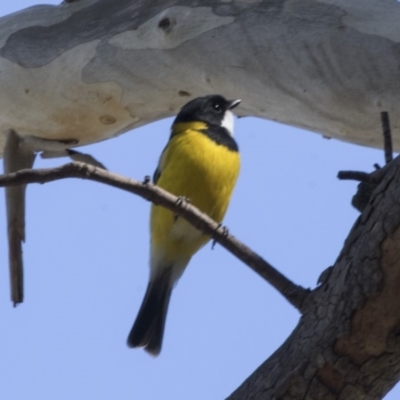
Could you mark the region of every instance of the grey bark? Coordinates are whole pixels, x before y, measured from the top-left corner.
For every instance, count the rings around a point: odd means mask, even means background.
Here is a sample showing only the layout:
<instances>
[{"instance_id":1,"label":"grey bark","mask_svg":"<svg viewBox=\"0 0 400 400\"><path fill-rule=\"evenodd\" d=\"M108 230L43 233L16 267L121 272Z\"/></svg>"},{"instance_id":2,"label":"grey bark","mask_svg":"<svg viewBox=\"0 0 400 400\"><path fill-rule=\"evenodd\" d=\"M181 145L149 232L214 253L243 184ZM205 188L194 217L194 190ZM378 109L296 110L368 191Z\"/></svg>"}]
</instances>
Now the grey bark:
<instances>
[{"instance_id":1,"label":"grey bark","mask_svg":"<svg viewBox=\"0 0 400 400\"><path fill-rule=\"evenodd\" d=\"M400 4L394 0L231 0L81 0L54 6L35 6L0 19L0 149L4 147L6 131L11 128L20 134L59 140L79 140L78 145L96 142L119 134L135 127L175 114L181 105L193 97L208 93L221 93L229 97L244 99L239 114L262 117L305 128L327 136L372 146L381 146L379 113L383 110L390 112L393 128L395 148L400 149L399 117L400 91L400 50Z\"/></svg>"}]
</instances>

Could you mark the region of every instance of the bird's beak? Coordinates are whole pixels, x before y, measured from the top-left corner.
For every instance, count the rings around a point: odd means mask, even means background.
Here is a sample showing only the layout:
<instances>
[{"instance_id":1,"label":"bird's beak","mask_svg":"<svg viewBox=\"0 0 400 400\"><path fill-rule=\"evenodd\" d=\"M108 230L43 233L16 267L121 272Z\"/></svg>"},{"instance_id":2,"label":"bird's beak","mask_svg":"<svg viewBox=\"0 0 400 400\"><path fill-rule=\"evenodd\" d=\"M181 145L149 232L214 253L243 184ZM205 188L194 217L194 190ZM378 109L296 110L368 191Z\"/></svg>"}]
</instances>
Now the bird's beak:
<instances>
[{"instance_id":1,"label":"bird's beak","mask_svg":"<svg viewBox=\"0 0 400 400\"><path fill-rule=\"evenodd\" d=\"M238 106L240 104L241 100L242 99L236 99L238 100L233 100L229 101L228 109L231 110Z\"/></svg>"}]
</instances>

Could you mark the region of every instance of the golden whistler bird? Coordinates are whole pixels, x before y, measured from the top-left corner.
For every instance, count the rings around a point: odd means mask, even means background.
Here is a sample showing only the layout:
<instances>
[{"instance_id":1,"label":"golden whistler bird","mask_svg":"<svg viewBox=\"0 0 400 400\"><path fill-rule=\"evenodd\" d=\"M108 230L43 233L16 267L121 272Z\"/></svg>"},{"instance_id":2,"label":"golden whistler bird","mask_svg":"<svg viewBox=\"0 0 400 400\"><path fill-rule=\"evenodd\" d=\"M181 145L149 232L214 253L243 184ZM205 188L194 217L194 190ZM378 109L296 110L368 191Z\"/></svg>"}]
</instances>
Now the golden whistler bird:
<instances>
[{"instance_id":1,"label":"golden whistler bird","mask_svg":"<svg viewBox=\"0 0 400 400\"><path fill-rule=\"evenodd\" d=\"M239 104L241 100L227 100L218 94L193 99L182 108L172 125L170 139L163 151L153 178L154 183L175 195L190 199L191 203L216 221L221 222L226 212L240 169L240 159L237 144L233 137L233 126L234 118L231 110ZM144 299L127 341L129 347L143 347L146 351L155 356L161 351L166 316L172 290L174 285L181 276L193 255L210 240L209 236L203 234L182 218L178 218L170 211L165 208L152 204L150 220L151 236L150 263L150 278Z\"/></svg>"}]
</instances>

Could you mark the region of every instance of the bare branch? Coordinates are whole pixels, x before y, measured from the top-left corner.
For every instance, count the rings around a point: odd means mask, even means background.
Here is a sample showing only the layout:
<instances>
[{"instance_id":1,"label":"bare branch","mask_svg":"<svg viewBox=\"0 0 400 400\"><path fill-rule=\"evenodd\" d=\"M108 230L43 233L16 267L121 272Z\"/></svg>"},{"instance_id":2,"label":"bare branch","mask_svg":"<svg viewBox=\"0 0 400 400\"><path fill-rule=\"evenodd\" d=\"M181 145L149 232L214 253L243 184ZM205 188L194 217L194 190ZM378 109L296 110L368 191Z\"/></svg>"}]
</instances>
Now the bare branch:
<instances>
[{"instance_id":1,"label":"bare branch","mask_svg":"<svg viewBox=\"0 0 400 400\"><path fill-rule=\"evenodd\" d=\"M360 171L339 171L337 177L341 180L355 180L357 181L371 183L372 179L370 173L368 173Z\"/></svg>"},{"instance_id":2,"label":"bare branch","mask_svg":"<svg viewBox=\"0 0 400 400\"><path fill-rule=\"evenodd\" d=\"M381 112L381 119L382 127L384 142L384 146L385 160L386 164L390 163L393 159L393 153L392 138L390 125L389 116L388 112Z\"/></svg>"},{"instance_id":3,"label":"bare branch","mask_svg":"<svg viewBox=\"0 0 400 400\"><path fill-rule=\"evenodd\" d=\"M24 277L23 268L22 244L25 240L25 203L26 185L19 185L12 187L6 187L6 208L7 220L8 252L10 275L11 299L15 306L23 301L24 294L23 275ZM35 153L23 144L19 135L14 130L8 130L4 156L4 172L11 173L26 168L32 167L35 157Z\"/></svg>"},{"instance_id":4,"label":"bare branch","mask_svg":"<svg viewBox=\"0 0 400 400\"><path fill-rule=\"evenodd\" d=\"M391 132L388 112L381 112L382 131L384 143L384 152L386 165L381 169L378 164L374 164L376 170L370 173L355 171L339 171L337 177L342 180L353 180L360 181L356 193L352 199L352 205L361 212L365 209L374 191L378 185L384 178L390 167L390 164L393 160L393 152Z\"/></svg>"},{"instance_id":5,"label":"bare branch","mask_svg":"<svg viewBox=\"0 0 400 400\"><path fill-rule=\"evenodd\" d=\"M86 179L106 184L140 196L149 201L167 208L185 219L198 229L210 236L267 281L287 299L291 304L303 312L303 303L310 291L295 284L277 270L260 256L233 236L227 233L226 229L191 204L175 196L146 180L141 182L118 175L90 165L78 162L73 162L56 168L46 169L27 169L6 175L0 175L0 187L11 186L33 183L44 183L67 178L77 178Z\"/></svg>"}]
</instances>

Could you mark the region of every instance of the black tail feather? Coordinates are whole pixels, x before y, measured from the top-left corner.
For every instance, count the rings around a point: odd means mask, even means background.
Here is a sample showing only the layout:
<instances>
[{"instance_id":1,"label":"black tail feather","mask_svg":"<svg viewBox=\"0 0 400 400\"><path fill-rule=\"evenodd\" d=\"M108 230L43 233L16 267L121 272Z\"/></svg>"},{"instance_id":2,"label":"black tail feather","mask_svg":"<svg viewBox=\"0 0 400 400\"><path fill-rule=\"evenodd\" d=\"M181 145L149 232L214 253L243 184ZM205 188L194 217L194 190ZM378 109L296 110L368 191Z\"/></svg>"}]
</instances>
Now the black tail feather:
<instances>
[{"instance_id":1,"label":"black tail feather","mask_svg":"<svg viewBox=\"0 0 400 400\"><path fill-rule=\"evenodd\" d=\"M148 285L144 299L134 324L128 337L127 343L129 347L143 347L146 351L155 356L159 354L161 350L166 317L173 285L171 281L171 269L169 268L161 275L151 280Z\"/></svg>"}]
</instances>

